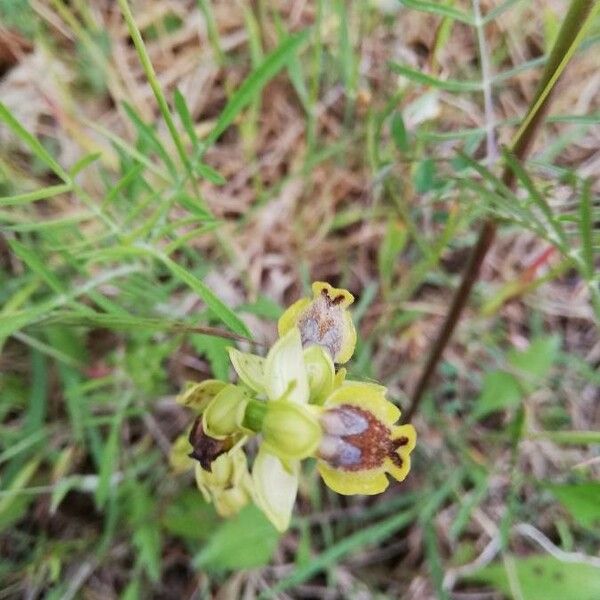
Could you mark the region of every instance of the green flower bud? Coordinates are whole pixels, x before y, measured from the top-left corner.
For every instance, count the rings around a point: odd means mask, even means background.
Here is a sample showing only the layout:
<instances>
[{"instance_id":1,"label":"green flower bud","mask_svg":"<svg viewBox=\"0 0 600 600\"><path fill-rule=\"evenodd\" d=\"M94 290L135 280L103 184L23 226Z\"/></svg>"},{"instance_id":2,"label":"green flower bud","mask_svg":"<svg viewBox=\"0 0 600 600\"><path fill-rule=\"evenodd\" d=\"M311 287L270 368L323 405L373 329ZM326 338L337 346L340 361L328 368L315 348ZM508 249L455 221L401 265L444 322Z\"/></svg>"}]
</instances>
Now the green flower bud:
<instances>
[{"instance_id":1,"label":"green flower bud","mask_svg":"<svg viewBox=\"0 0 600 600\"><path fill-rule=\"evenodd\" d=\"M245 390L232 384L227 384L213 399L206 408L203 414L203 427L206 434L211 437L218 439L223 439L236 433L240 433L245 431L242 425L246 407L250 399Z\"/></svg>"},{"instance_id":2,"label":"green flower bud","mask_svg":"<svg viewBox=\"0 0 600 600\"><path fill-rule=\"evenodd\" d=\"M262 424L262 431L265 450L274 454L283 460L289 460L306 458L314 453L321 440L322 434L321 427L318 420L309 409L296 403L284 400L269 402Z\"/></svg>"}]
</instances>

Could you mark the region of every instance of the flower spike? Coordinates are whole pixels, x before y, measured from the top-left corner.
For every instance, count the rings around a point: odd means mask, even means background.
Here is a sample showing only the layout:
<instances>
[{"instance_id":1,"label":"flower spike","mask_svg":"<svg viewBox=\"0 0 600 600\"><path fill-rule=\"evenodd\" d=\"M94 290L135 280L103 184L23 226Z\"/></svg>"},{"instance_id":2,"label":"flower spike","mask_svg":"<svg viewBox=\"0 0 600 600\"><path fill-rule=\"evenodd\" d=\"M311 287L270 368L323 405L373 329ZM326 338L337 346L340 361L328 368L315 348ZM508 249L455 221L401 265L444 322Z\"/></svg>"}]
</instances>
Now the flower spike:
<instances>
[{"instance_id":1,"label":"flower spike","mask_svg":"<svg viewBox=\"0 0 600 600\"><path fill-rule=\"evenodd\" d=\"M339 494L378 494L389 486L388 475L401 482L410 471L410 455L416 444L416 432L411 424L398 425L400 410L385 398L386 388L380 385L346 380L346 368L335 368L351 359L356 343L356 333L349 310L354 298L347 290L334 288L326 282L316 282L312 285L313 297L301 299L287 309L278 322L279 338L264 357L228 348L230 359L238 377L237 385L212 379L187 388L177 400L197 415L187 440L182 435L174 442L170 457L171 466L178 473L195 466L196 484L207 501L213 502L218 513L224 516L235 514L251 499L280 532L289 527L299 486L302 459L317 458L317 467L326 485ZM244 446L250 436L256 436L258 443L250 473Z\"/></svg>"}]
</instances>

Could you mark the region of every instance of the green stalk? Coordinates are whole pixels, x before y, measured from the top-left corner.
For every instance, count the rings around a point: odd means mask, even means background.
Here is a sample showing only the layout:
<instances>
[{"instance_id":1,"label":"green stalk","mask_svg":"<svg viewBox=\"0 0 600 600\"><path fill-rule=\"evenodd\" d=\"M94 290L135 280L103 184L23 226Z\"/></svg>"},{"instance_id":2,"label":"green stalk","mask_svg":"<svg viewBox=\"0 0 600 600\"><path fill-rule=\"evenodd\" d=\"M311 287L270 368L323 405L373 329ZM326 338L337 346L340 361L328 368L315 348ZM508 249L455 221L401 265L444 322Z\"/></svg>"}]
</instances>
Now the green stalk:
<instances>
[{"instance_id":1,"label":"green stalk","mask_svg":"<svg viewBox=\"0 0 600 600\"><path fill-rule=\"evenodd\" d=\"M569 8L551 52L536 93L528 111L512 142L510 152L519 162L525 159L547 111L553 91L558 80L583 37L592 17L600 8L600 4L592 0L572 0ZM473 286L477 279L484 259L495 238L497 227L496 220L489 218L483 224L477 242L472 251L460 284L454 295L449 311L433 343L425 366L415 387L406 419L410 420L417 410L439 362L466 305ZM515 184L515 174L507 164L503 170L502 181L509 187L513 188Z\"/></svg>"},{"instance_id":2,"label":"green stalk","mask_svg":"<svg viewBox=\"0 0 600 600\"><path fill-rule=\"evenodd\" d=\"M195 181L192 171L191 164L189 160L183 143L173 119L167 102L146 49L139 29L135 21L127 0L118 0L121 11L128 27L129 32L135 46L137 53L162 115L168 128L181 160L193 183Z\"/></svg>"}]
</instances>

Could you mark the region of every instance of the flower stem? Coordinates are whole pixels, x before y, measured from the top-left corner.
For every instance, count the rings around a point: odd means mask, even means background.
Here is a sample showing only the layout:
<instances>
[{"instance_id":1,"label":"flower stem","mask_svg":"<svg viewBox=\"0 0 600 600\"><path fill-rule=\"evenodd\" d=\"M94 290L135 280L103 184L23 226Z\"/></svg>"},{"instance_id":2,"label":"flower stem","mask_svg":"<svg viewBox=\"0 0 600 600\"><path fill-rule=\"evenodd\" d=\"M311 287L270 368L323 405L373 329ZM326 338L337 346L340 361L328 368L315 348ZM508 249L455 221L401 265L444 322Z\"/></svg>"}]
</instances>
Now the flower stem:
<instances>
[{"instance_id":1,"label":"flower stem","mask_svg":"<svg viewBox=\"0 0 600 600\"><path fill-rule=\"evenodd\" d=\"M532 103L511 145L511 152L520 162L526 157L549 105L551 95L561 74L575 51L591 19L591 14L598 11L600 4L590 0L572 0L553 47ZM495 238L497 227L495 219L488 218L483 224L477 241L472 251L460 284L454 295L449 311L433 343L424 368L412 394L411 403L407 413L407 420L411 419L416 412L444 351L465 307L473 286L477 279L484 259ZM510 188L515 187L515 175L511 168L506 164L502 177L503 182Z\"/></svg>"}]
</instances>

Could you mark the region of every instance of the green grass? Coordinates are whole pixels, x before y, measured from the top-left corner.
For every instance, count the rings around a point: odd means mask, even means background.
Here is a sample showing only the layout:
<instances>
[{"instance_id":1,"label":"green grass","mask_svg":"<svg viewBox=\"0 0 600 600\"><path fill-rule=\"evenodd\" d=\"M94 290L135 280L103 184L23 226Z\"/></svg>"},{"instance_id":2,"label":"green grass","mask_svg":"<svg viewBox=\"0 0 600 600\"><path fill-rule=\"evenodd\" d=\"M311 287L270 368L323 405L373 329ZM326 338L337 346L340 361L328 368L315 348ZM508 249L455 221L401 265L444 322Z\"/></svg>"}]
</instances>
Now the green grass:
<instances>
[{"instance_id":1,"label":"green grass","mask_svg":"<svg viewBox=\"0 0 600 600\"><path fill-rule=\"evenodd\" d=\"M598 493L597 334L600 312L598 179L585 174L578 152L592 143L585 137L598 122L598 105L580 115L556 98L529 161L500 148L498 164L515 174L512 188L482 156L487 131L482 92L489 85L495 105L495 134L507 142L532 125L561 72L563 93L574 100L592 66L600 31L598 9L574 44L540 34L559 31L561 14L543 14L515 0L500 1L478 21L469 2L401 1L389 15L370 4L315 0L301 15L264 1L238 11L204 0L180 5L118 1L119 19L85 3L54 0L44 12L17 1L0 3L9 26L70 76L42 78L27 51L16 60L29 69L29 92L44 99L33 127L12 93L0 98L0 569L1 597L204 597L246 591L249 597L302 597L329 587L341 597L401 597L422 584L430 597L451 598L455 586L472 591L486 585L523 600L536 600L553 587L552 573L575 561L590 591L598 588L599 509L590 500ZM384 381L404 410L439 320L445 313L481 219L493 219L499 225L498 252L474 290L472 304L414 421L420 437L408 482L376 498L340 498L322 486L312 465L306 466L292 529L282 540L255 509L223 521L195 489L190 475L174 475L168 463L169 444L189 426L192 416L174 402L186 381L228 376L227 346L237 341L261 351L274 339L278 315L317 278L351 289L360 339L350 376ZM466 35L477 48L476 30L518 13L541 27L497 33L487 49L494 72L483 78L477 52L460 44ZM400 33L411 22L436 31L427 62ZM567 574L560 585L564 600L579 600L577 578ZM472 564L490 542L498 549L480 572ZM546 68L538 97L525 77ZM520 116L503 112L503 94L510 94ZM530 581L536 560L544 567L536 586ZM205 21L205 34L185 28ZM543 49L529 56L527 41Z\"/></svg>"}]
</instances>

